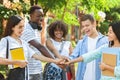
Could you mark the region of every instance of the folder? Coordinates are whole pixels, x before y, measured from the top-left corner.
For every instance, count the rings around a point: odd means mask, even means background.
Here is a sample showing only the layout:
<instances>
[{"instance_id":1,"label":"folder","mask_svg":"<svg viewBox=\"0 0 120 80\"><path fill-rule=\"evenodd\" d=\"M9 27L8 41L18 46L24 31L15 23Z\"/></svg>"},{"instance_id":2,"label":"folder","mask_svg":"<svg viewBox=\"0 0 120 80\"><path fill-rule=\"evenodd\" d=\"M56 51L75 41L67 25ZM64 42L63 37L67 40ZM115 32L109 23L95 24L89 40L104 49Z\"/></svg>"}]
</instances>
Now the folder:
<instances>
[{"instance_id":1,"label":"folder","mask_svg":"<svg viewBox=\"0 0 120 80\"><path fill-rule=\"evenodd\" d=\"M120 52L118 48L106 48L102 50L102 62L113 67L117 66L117 64L118 56ZM103 74L101 75L108 76L115 77L114 73L108 70L105 70L101 72Z\"/></svg>"},{"instance_id":2,"label":"folder","mask_svg":"<svg viewBox=\"0 0 120 80\"><path fill-rule=\"evenodd\" d=\"M25 60L24 52L22 47L20 47L18 48L10 49L11 56L12 60ZM20 67L17 65L13 65L14 68Z\"/></svg>"},{"instance_id":3,"label":"folder","mask_svg":"<svg viewBox=\"0 0 120 80\"><path fill-rule=\"evenodd\" d=\"M104 63L113 67L115 67L117 63L117 59L116 61L117 57L118 56L114 54L104 53L103 53L102 58L102 62L104 62ZM103 72L102 70L102 74L106 76L113 76L114 78L114 73L112 73L112 72L108 70L104 70Z\"/></svg>"}]
</instances>

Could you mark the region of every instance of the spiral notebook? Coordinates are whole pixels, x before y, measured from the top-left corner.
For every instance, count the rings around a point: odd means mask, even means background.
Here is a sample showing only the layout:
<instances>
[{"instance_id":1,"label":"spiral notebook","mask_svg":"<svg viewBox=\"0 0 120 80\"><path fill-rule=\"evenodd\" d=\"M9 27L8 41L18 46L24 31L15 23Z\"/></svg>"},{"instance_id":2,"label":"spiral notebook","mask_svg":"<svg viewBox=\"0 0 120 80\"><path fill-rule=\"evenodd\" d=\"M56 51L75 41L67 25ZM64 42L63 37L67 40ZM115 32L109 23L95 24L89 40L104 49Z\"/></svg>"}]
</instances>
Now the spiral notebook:
<instances>
[{"instance_id":1,"label":"spiral notebook","mask_svg":"<svg viewBox=\"0 0 120 80\"><path fill-rule=\"evenodd\" d=\"M22 47L20 47L18 48L10 49L11 56L12 60L25 60L24 52ZM15 68L20 67L17 65L12 66Z\"/></svg>"}]
</instances>

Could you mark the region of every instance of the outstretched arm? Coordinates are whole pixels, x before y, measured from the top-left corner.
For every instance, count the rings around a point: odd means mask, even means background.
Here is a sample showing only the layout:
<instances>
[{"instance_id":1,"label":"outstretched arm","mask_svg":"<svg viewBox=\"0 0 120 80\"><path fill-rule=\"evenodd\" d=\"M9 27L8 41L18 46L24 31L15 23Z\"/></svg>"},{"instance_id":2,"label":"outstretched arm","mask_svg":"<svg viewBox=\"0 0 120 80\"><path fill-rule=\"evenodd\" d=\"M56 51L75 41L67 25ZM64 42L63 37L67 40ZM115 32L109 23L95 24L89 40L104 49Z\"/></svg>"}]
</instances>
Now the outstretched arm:
<instances>
[{"instance_id":1,"label":"outstretched arm","mask_svg":"<svg viewBox=\"0 0 120 80\"><path fill-rule=\"evenodd\" d=\"M58 64L62 61L64 60L60 59L53 59L46 57L42 55L36 54L35 53L32 57L38 60L48 62L52 62L56 64Z\"/></svg>"},{"instance_id":2,"label":"outstretched arm","mask_svg":"<svg viewBox=\"0 0 120 80\"><path fill-rule=\"evenodd\" d=\"M72 63L81 62L83 61L83 57L81 56L79 57L74 59L64 63L67 65L68 65ZM61 64L65 64L63 63L61 62Z\"/></svg>"},{"instance_id":3,"label":"outstretched arm","mask_svg":"<svg viewBox=\"0 0 120 80\"><path fill-rule=\"evenodd\" d=\"M70 61L70 63L82 62L83 61L83 57L81 56L77 58Z\"/></svg>"},{"instance_id":4,"label":"outstretched arm","mask_svg":"<svg viewBox=\"0 0 120 80\"><path fill-rule=\"evenodd\" d=\"M58 51L58 49L57 51L50 39L47 39L46 41L46 45L49 50L56 56L54 57L61 58L62 58L62 57Z\"/></svg>"},{"instance_id":5,"label":"outstretched arm","mask_svg":"<svg viewBox=\"0 0 120 80\"><path fill-rule=\"evenodd\" d=\"M45 56L51 58L53 58L44 46L40 44L37 40L33 39L34 40L29 41L30 44L36 48Z\"/></svg>"}]
</instances>

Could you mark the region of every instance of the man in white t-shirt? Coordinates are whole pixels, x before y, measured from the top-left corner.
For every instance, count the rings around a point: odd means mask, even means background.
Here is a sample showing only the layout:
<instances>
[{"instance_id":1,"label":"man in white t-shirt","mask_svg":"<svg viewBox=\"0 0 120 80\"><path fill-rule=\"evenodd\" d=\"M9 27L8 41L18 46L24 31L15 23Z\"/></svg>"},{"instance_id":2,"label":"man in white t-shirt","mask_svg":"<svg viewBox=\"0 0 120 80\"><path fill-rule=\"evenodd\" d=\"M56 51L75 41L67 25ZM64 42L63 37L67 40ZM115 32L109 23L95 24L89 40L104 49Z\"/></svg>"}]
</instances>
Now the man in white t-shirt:
<instances>
[{"instance_id":1,"label":"man in white t-shirt","mask_svg":"<svg viewBox=\"0 0 120 80\"><path fill-rule=\"evenodd\" d=\"M45 56L51 58L53 58L49 53L44 46L40 44L40 39L41 41L40 37L40 33L39 33L42 28L40 23L43 17L43 11L41 7L37 6L32 6L30 9L29 14L30 12L30 21L29 19L28 23L25 24L25 28L21 37L21 38L29 43L30 43L30 47L37 53L40 54L40 52ZM29 58L28 60L29 62L28 67L29 65L29 70L30 80L42 80L42 66L40 61L38 60L33 59Z\"/></svg>"},{"instance_id":2,"label":"man in white t-shirt","mask_svg":"<svg viewBox=\"0 0 120 80\"><path fill-rule=\"evenodd\" d=\"M81 17L80 21L81 27L82 30L85 34L83 38L84 39L79 40L79 41L76 46L73 52L70 56L70 59L74 59L82 55L88 53L86 52L94 51L92 50L96 49L105 44L109 42L108 41L107 37L102 34L101 33L97 31L96 26L96 21L93 16L89 14L85 14L85 15ZM102 60L99 58L89 63L80 62L78 63L78 67L77 71L76 80L100 80L101 73L99 67L99 62Z\"/></svg>"}]
</instances>

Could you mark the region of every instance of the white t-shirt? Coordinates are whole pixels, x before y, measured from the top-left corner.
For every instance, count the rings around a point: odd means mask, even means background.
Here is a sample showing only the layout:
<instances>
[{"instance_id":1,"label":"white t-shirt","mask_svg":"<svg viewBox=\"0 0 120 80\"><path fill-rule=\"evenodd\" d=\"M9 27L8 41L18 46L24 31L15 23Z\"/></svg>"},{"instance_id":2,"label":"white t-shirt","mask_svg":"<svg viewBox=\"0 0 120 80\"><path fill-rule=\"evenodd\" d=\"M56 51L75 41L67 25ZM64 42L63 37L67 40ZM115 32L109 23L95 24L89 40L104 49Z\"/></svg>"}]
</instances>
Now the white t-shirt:
<instances>
[{"instance_id":1,"label":"white t-shirt","mask_svg":"<svg viewBox=\"0 0 120 80\"><path fill-rule=\"evenodd\" d=\"M88 63L87 62L86 69L83 80L96 80L95 77L96 73L95 72L96 64L95 66L96 63L94 59L93 61L92 61ZM93 38L95 39L88 37L88 53L90 51L94 51L92 50L96 49L96 45L98 38L99 37Z\"/></svg>"},{"instance_id":2,"label":"white t-shirt","mask_svg":"<svg viewBox=\"0 0 120 80\"><path fill-rule=\"evenodd\" d=\"M61 53L60 54L64 56L69 57L70 50L68 49L70 49L70 45L71 45L70 41L66 41L58 42L52 39L51 40L56 49L59 51L61 50ZM62 46L62 51L61 49Z\"/></svg>"},{"instance_id":3,"label":"white t-shirt","mask_svg":"<svg viewBox=\"0 0 120 80\"><path fill-rule=\"evenodd\" d=\"M28 42L34 39L38 41L39 43L41 39L40 40L41 36L40 38L40 32L36 29L34 30L29 23L26 23L25 26L25 28L21 37L22 39ZM39 72L39 75L42 71L42 66L41 61L37 60L36 60L33 58L28 58L29 63L28 61L29 70L29 74L38 74ZM33 46L31 44L30 47L36 52L34 53L41 54L39 50Z\"/></svg>"},{"instance_id":4,"label":"white t-shirt","mask_svg":"<svg viewBox=\"0 0 120 80\"><path fill-rule=\"evenodd\" d=\"M29 46L29 44L22 40L21 39L22 43L21 45L19 42L18 42L13 38L9 36L6 37L1 39L0 44L0 57L5 58L6 58L6 51L7 45L7 41L8 39L9 49L9 54L8 59L12 60L11 59L10 49L19 48L19 47L23 47L24 53L26 55L24 55L26 59L26 61L28 57L32 57L35 53ZM13 66L11 65L8 66L10 67L8 68L13 69Z\"/></svg>"}]
</instances>

